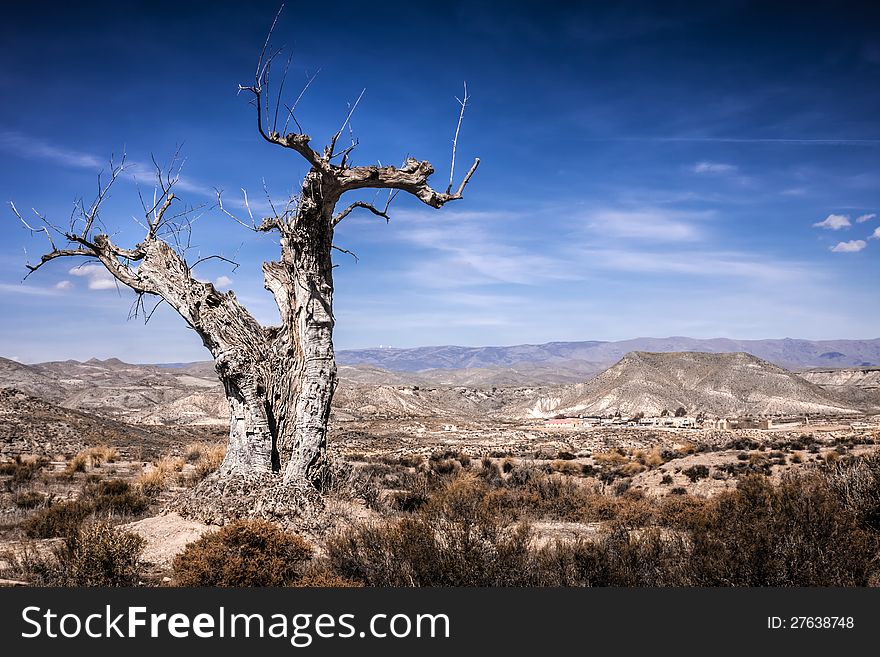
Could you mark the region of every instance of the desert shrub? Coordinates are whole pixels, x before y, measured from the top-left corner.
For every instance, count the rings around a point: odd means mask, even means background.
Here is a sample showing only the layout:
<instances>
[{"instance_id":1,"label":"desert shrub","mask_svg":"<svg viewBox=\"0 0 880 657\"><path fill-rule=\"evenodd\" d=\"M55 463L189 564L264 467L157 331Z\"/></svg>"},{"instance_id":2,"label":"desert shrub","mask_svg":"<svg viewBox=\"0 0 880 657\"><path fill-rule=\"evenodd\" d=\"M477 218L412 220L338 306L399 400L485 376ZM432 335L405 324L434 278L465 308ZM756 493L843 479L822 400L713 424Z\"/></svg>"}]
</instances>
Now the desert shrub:
<instances>
[{"instance_id":1,"label":"desert shrub","mask_svg":"<svg viewBox=\"0 0 880 657\"><path fill-rule=\"evenodd\" d=\"M709 474L709 468L705 465L694 465L682 471L682 473L689 478L692 483L694 483L701 479L708 478Z\"/></svg>"},{"instance_id":2,"label":"desert shrub","mask_svg":"<svg viewBox=\"0 0 880 657\"><path fill-rule=\"evenodd\" d=\"M87 463L94 467L99 467L104 463L113 463L118 457L118 451L116 448L104 445L99 445L86 450L81 454L87 458Z\"/></svg>"},{"instance_id":3,"label":"desert shrub","mask_svg":"<svg viewBox=\"0 0 880 657\"><path fill-rule=\"evenodd\" d=\"M88 483L84 486L81 499L91 501L94 510L121 515L137 515L143 513L147 508L149 503L144 494L134 489L127 481L119 479L111 479Z\"/></svg>"},{"instance_id":4,"label":"desert shrub","mask_svg":"<svg viewBox=\"0 0 880 657\"><path fill-rule=\"evenodd\" d=\"M528 529L524 526L510 527L497 507L485 484L475 476L461 475L435 494L417 513L401 519L381 524L366 523L347 528L330 537L327 543L328 562L336 574L374 586L491 586L520 583L528 560Z\"/></svg>"},{"instance_id":5,"label":"desert shrub","mask_svg":"<svg viewBox=\"0 0 880 657\"><path fill-rule=\"evenodd\" d=\"M10 477L9 483L11 487L17 487L33 480L36 474L50 462L44 457L29 459L23 459L20 455L16 455L13 461L0 464L0 475L6 476Z\"/></svg>"},{"instance_id":6,"label":"desert shrub","mask_svg":"<svg viewBox=\"0 0 880 657\"><path fill-rule=\"evenodd\" d=\"M878 539L859 527L858 518L845 507L822 477L812 474L786 477L775 487L763 476L751 476L741 479L737 490L720 494L689 529L691 575L693 584L711 586L865 586L872 571Z\"/></svg>"},{"instance_id":7,"label":"desert shrub","mask_svg":"<svg viewBox=\"0 0 880 657\"><path fill-rule=\"evenodd\" d=\"M664 485L668 485L673 483L673 479L671 475L667 473L662 476L660 484Z\"/></svg>"},{"instance_id":8,"label":"desert shrub","mask_svg":"<svg viewBox=\"0 0 880 657\"><path fill-rule=\"evenodd\" d=\"M43 505L46 502L47 498L44 494L34 491L27 491L15 495L13 499L15 506L21 509L33 509Z\"/></svg>"},{"instance_id":9,"label":"desert shrub","mask_svg":"<svg viewBox=\"0 0 880 657\"><path fill-rule=\"evenodd\" d=\"M686 563L682 558L684 547L680 540L664 538L657 530L631 531L622 526L617 526L595 540L580 540L572 542L559 541L535 551L529 574L530 584L540 586L678 586L687 581Z\"/></svg>"},{"instance_id":10,"label":"desert shrub","mask_svg":"<svg viewBox=\"0 0 880 657\"><path fill-rule=\"evenodd\" d=\"M629 461L628 457L620 450L613 450L606 452L598 452L593 454L593 459L595 463L604 466L616 466L628 463Z\"/></svg>"},{"instance_id":11,"label":"desert shrub","mask_svg":"<svg viewBox=\"0 0 880 657\"><path fill-rule=\"evenodd\" d=\"M186 547L173 561L174 582L179 586L253 587L260 586L286 586L295 583L300 577L304 563L311 558L312 550L309 544L299 536L283 531L273 524L262 520L238 520L213 533L206 534Z\"/></svg>"},{"instance_id":12,"label":"desert shrub","mask_svg":"<svg viewBox=\"0 0 880 657\"><path fill-rule=\"evenodd\" d=\"M141 474L138 479L138 484L145 495L152 496L158 495L165 488L167 481L167 473L158 467L154 467L148 471Z\"/></svg>"},{"instance_id":13,"label":"desert shrub","mask_svg":"<svg viewBox=\"0 0 880 657\"><path fill-rule=\"evenodd\" d=\"M95 587L137 586L142 572L141 556L145 541L137 534L117 529L104 521L85 525L66 538L60 545L54 546L50 553L41 555L34 552L26 553L18 565L18 570L34 584L44 586Z\"/></svg>"},{"instance_id":14,"label":"desert shrub","mask_svg":"<svg viewBox=\"0 0 880 657\"><path fill-rule=\"evenodd\" d=\"M423 490L408 490L404 491L397 491L392 494L389 499L390 506L393 510L409 513L416 511L426 504L428 500L427 492Z\"/></svg>"},{"instance_id":15,"label":"desert shrub","mask_svg":"<svg viewBox=\"0 0 880 657\"><path fill-rule=\"evenodd\" d=\"M554 460L547 466L545 466L549 471L571 476L576 476L582 474L583 470L581 464L568 460Z\"/></svg>"},{"instance_id":16,"label":"desert shrub","mask_svg":"<svg viewBox=\"0 0 880 657\"><path fill-rule=\"evenodd\" d=\"M43 538L66 537L74 535L79 529L85 519L94 512L94 506L90 503L78 500L57 502L38 510L23 523L23 528L27 536L31 538Z\"/></svg>"},{"instance_id":17,"label":"desert shrub","mask_svg":"<svg viewBox=\"0 0 880 657\"><path fill-rule=\"evenodd\" d=\"M435 460L431 459L430 464L431 472L438 475L449 475L454 473L457 469L461 467L459 462L454 459L447 459Z\"/></svg>"},{"instance_id":18,"label":"desert shrub","mask_svg":"<svg viewBox=\"0 0 880 657\"><path fill-rule=\"evenodd\" d=\"M556 458L558 460L574 460L577 456L569 451L561 450L557 453Z\"/></svg>"},{"instance_id":19,"label":"desert shrub","mask_svg":"<svg viewBox=\"0 0 880 657\"><path fill-rule=\"evenodd\" d=\"M325 569L308 571L301 577L294 582L292 586L304 588L355 588L364 586L361 582L349 579L336 574L329 570Z\"/></svg>"},{"instance_id":20,"label":"desert shrub","mask_svg":"<svg viewBox=\"0 0 880 657\"><path fill-rule=\"evenodd\" d=\"M829 487L847 510L855 516L859 523L876 532L880 530L880 455L853 459L832 464L823 470L822 474Z\"/></svg>"},{"instance_id":21,"label":"desert shrub","mask_svg":"<svg viewBox=\"0 0 880 657\"><path fill-rule=\"evenodd\" d=\"M88 459L87 454L81 453L73 457L67 464L65 468L64 473L66 476L71 477L76 473L81 472L85 472L88 464Z\"/></svg>"},{"instance_id":22,"label":"desert shrub","mask_svg":"<svg viewBox=\"0 0 880 657\"><path fill-rule=\"evenodd\" d=\"M226 446L222 444L202 444L201 455L195 465L195 471L192 478L196 482L200 481L220 468L226 453Z\"/></svg>"}]
</instances>

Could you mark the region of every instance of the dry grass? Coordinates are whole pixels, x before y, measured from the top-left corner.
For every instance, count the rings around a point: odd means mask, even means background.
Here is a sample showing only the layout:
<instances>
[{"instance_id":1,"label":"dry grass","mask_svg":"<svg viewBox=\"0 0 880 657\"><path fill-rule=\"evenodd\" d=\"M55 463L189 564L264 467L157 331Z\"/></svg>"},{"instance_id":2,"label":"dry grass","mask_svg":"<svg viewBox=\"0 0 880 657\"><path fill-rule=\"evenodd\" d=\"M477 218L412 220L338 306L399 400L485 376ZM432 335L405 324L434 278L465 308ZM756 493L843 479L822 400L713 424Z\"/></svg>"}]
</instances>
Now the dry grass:
<instances>
[{"instance_id":1,"label":"dry grass","mask_svg":"<svg viewBox=\"0 0 880 657\"><path fill-rule=\"evenodd\" d=\"M118 450L114 447L103 445L88 448L82 453L88 458L90 467L99 467L104 463L112 463L116 461L119 455Z\"/></svg>"},{"instance_id":2,"label":"dry grass","mask_svg":"<svg viewBox=\"0 0 880 657\"><path fill-rule=\"evenodd\" d=\"M192 481L196 482L200 481L219 468L226 454L226 444L214 443L197 442L189 444L184 448L186 462L193 464L195 466L195 470L192 476Z\"/></svg>"},{"instance_id":3,"label":"dry grass","mask_svg":"<svg viewBox=\"0 0 880 657\"><path fill-rule=\"evenodd\" d=\"M84 453L79 453L70 460L67 464L64 471L64 475L72 478L74 474L80 472L85 472L89 462L88 456Z\"/></svg>"},{"instance_id":4,"label":"dry grass","mask_svg":"<svg viewBox=\"0 0 880 657\"><path fill-rule=\"evenodd\" d=\"M629 462L629 458L620 450L613 450L606 452L598 452L593 454L593 461L597 464L604 466L617 466L625 464Z\"/></svg>"}]
</instances>

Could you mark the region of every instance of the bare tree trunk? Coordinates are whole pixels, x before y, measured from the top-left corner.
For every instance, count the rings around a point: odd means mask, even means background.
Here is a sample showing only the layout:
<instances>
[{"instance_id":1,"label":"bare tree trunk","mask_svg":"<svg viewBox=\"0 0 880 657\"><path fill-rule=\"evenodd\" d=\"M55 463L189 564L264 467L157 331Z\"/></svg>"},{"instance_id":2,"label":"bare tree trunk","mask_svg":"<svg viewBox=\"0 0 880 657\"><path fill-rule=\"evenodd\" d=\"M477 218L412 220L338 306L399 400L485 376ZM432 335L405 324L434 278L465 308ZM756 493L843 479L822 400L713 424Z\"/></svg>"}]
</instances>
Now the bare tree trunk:
<instances>
[{"instance_id":1,"label":"bare tree trunk","mask_svg":"<svg viewBox=\"0 0 880 657\"><path fill-rule=\"evenodd\" d=\"M319 483L324 474L327 431L331 402L337 381L332 335L334 325L332 268L333 202L324 200L315 181L320 179L320 173L312 172L304 183L301 211L296 220L281 238L282 260L264 264L265 287L274 294L283 323L272 345L275 361L269 377L271 392L267 402L270 424L274 426L275 442L279 457L276 466L283 470L285 483Z\"/></svg>"}]
</instances>

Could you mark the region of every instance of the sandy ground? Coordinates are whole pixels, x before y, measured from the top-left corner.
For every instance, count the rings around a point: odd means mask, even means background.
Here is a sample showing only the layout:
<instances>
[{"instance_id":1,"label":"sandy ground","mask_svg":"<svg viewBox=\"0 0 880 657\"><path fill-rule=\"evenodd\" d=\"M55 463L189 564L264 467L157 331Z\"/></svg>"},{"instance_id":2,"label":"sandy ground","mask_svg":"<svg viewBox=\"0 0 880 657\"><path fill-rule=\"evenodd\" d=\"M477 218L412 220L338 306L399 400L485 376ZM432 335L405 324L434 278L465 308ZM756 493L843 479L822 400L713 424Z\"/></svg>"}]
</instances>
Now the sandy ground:
<instances>
[{"instance_id":1,"label":"sandy ground","mask_svg":"<svg viewBox=\"0 0 880 657\"><path fill-rule=\"evenodd\" d=\"M216 531L218 527L183 518L176 513L171 513L147 518L123 525L123 528L134 532L143 537L146 543L143 555L143 560L157 568L163 570L169 569L175 556L181 552L187 544L196 540L206 533Z\"/></svg>"}]
</instances>

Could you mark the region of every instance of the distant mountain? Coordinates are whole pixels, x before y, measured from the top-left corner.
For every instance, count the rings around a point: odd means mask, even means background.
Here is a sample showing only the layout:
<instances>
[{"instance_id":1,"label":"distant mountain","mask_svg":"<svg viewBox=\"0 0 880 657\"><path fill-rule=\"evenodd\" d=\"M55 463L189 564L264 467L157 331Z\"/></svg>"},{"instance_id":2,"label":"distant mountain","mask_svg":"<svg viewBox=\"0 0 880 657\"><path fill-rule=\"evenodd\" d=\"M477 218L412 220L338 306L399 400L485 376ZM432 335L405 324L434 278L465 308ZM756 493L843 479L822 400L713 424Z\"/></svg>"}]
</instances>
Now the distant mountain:
<instances>
[{"instance_id":1,"label":"distant mountain","mask_svg":"<svg viewBox=\"0 0 880 657\"><path fill-rule=\"evenodd\" d=\"M447 370L486 368L527 370L537 365L548 366L576 361L590 366L583 369L596 373L612 365L628 353L635 351L658 352L695 352L718 353L745 352L791 370L813 367L852 367L880 365L880 338L869 340L833 340L815 341L795 339L737 340L724 338L702 339L683 337L641 338L612 342L587 341L581 342L553 342L537 345L520 345L504 347L476 347L442 346L401 349L387 348L338 351L337 356L338 363L348 365L366 365L392 371L417 372L436 369Z\"/></svg>"},{"instance_id":2,"label":"distant mountain","mask_svg":"<svg viewBox=\"0 0 880 657\"><path fill-rule=\"evenodd\" d=\"M609 415L618 412L628 416L642 411L648 415L659 415L665 410L672 412L682 406L691 414L701 413L716 416L792 414L811 413L836 414L853 412L852 408L836 399L825 389L777 366L746 353L727 353L719 354L700 352L659 353L631 352L606 371L588 382L566 387L560 398L541 398L532 410L532 415L573 414Z\"/></svg>"}]
</instances>

